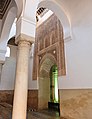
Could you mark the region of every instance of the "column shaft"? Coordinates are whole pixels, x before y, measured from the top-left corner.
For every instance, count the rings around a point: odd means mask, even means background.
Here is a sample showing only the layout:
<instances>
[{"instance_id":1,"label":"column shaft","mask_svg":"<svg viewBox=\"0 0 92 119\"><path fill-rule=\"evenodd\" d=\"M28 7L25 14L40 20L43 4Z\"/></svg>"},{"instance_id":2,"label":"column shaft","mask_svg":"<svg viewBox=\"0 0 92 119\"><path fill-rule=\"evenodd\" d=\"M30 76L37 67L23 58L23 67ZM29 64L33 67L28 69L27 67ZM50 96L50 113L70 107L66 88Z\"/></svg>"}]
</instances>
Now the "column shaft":
<instances>
[{"instance_id":1,"label":"column shaft","mask_svg":"<svg viewBox=\"0 0 92 119\"><path fill-rule=\"evenodd\" d=\"M27 103L27 97L28 81L28 66L29 56L30 42L26 41L19 41L18 48L18 53L17 62L16 77L15 86L14 95L13 110L12 119L26 119L26 115Z\"/></svg>"}]
</instances>

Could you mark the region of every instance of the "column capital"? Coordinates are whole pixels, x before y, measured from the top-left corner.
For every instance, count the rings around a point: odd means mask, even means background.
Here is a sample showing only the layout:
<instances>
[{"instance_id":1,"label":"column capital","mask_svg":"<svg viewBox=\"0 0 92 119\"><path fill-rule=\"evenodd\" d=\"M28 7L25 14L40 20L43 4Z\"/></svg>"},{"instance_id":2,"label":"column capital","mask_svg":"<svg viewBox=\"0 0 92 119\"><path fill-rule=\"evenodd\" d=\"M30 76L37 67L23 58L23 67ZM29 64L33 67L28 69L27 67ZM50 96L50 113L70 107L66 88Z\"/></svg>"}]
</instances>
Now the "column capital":
<instances>
[{"instance_id":1,"label":"column capital","mask_svg":"<svg viewBox=\"0 0 92 119\"><path fill-rule=\"evenodd\" d=\"M16 45L17 44L23 41L25 42L29 42L30 44L34 43L35 39L34 41L34 38L25 34L20 34L15 40Z\"/></svg>"}]
</instances>

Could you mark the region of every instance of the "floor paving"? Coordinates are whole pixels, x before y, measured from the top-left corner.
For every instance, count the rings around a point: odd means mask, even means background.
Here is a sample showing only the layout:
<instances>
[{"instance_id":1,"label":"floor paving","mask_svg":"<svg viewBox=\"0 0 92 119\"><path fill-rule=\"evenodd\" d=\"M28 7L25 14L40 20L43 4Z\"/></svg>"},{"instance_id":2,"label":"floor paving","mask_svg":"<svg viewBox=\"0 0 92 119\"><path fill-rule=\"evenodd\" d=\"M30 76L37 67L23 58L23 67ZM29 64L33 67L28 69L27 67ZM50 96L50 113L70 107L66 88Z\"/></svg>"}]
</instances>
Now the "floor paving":
<instances>
[{"instance_id":1,"label":"floor paving","mask_svg":"<svg viewBox=\"0 0 92 119\"><path fill-rule=\"evenodd\" d=\"M28 115L28 119L60 119L59 114L58 112L49 110L43 110L39 111L32 111L30 112L29 110Z\"/></svg>"},{"instance_id":2,"label":"floor paving","mask_svg":"<svg viewBox=\"0 0 92 119\"><path fill-rule=\"evenodd\" d=\"M55 111L51 110L39 110L41 111L28 110L27 115L27 119L66 119L62 117L62 118L59 117L59 113ZM12 106L6 103L0 103L0 119L12 119Z\"/></svg>"}]
</instances>

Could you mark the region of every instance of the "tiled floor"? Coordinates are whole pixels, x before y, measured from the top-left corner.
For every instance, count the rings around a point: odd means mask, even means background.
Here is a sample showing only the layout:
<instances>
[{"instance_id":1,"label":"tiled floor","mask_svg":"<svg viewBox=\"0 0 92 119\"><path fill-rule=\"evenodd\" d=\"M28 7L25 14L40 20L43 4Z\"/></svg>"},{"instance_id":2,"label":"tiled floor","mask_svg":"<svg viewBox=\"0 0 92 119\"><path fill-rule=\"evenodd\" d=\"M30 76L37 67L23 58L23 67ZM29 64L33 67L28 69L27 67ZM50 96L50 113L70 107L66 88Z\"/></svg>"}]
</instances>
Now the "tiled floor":
<instances>
[{"instance_id":1,"label":"tiled floor","mask_svg":"<svg viewBox=\"0 0 92 119\"><path fill-rule=\"evenodd\" d=\"M60 116L59 118L59 113L54 111L46 110L38 111L34 111L30 110L32 111L29 110L27 115L27 119L60 119ZM0 103L0 119L12 119L12 115L11 117L12 111L12 106L6 103ZM61 119L65 119L66 118L61 118Z\"/></svg>"}]
</instances>

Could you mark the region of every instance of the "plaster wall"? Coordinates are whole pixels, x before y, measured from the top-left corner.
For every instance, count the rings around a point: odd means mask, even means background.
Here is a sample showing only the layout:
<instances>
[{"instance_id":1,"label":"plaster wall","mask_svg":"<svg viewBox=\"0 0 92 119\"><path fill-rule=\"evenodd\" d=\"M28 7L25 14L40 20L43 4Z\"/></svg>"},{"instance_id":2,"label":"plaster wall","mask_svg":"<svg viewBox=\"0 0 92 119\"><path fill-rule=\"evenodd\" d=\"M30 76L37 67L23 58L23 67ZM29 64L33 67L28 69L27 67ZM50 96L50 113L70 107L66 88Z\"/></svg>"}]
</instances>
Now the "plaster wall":
<instances>
[{"instance_id":1,"label":"plaster wall","mask_svg":"<svg viewBox=\"0 0 92 119\"><path fill-rule=\"evenodd\" d=\"M83 89L88 88L92 88L92 69L91 65L92 65L92 29L92 15L90 15L91 13L91 1L89 1L85 0L80 2L80 4L79 5L79 0L75 2L72 0L68 2L67 0L57 0L58 3L64 7L62 8L66 8L66 12L68 15L70 19L72 35L72 40L68 42L65 42L65 46L66 62L66 66L67 72L66 76L60 77L59 78L59 89L77 89L81 88ZM32 81L32 72L33 58L30 58L30 62L29 81L29 89L38 89L37 82L38 81ZM7 59L4 66L4 68L6 64L9 65L6 62L11 62L14 63L13 59L10 58L10 61ZM1 84L4 79L3 74L4 71L2 71L2 75ZM3 87L6 89L9 89L7 88ZM13 71L12 69L11 72ZM8 87L10 87L9 85ZM81 9L82 8L84 9ZM6 68L5 69L6 71ZM8 78L7 79L8 81Z\"/></svg>"},{"instance_id":2,"label":"plaster wall","mask_svg":"<svg viewBox=\"0 0 92 119\"><path fill-rule=\"evenodd\" d=\"M67 72L66 76L60 77L59 78L59 88L62 89L62 88L65 89L73 89L84 88L82 89L87 88L92 88L92 79L91 81L92 77L92 66L91 68L92 62L92 39L91 41L92 37L92 26L85 24L87 25L79 25L78 22L76 27L73 26L72 29L73 35L73 39L70 41L65 43L65 47L66 61L66 66Z\"/></svg>"},{"instance_id":3,"label":"plaster wall","mask_svg":"<svg viewBox=\"0 0 92 119\"><path fill-rule=\"evenodd\" d=\"M43 78L42 76L39 80L39 85L38 98L38 109L47 109L48 107L48 103L50 100L49 95L50 97L50 89L49 84L50 86L50 80L48 76ZM48 75L47 72L46 74Z\"/></svg>"},{"instance_id":4,"label":"plaster wall","mask_svg":"<svg viewBox=\"0 0 92 119\"><path fill-rule=\"evenodd\" d=\"M77 16L78 17L74 16L74 12L76 12L76 10L75 9L72 13L70 7L69 8L69 3L66 4L66 1L65 3L63 2L64 6L65 4L70 13L71 17L71 22L72 36L72 40L68 42L65 42L65 46L66 62L66 66L67 72L66 76L60 77L59 78L59 88L62 89L62 88L65 89L65 88L69 89L74 88L72 89L79 88L91 88L92 86L91 87L92 69L91 65L92 63L92 46L91 48L92 40L92 27L91 23L92 17L90 14L91 11L90 10L91 7L89 3L88 2L89 8L87 6L84 10L84 11L85 12L81 11L83 16L84 14L84 17L86 13L87 15L88 16L84 18L86 19L81 20L81 16L80 14L76 14ZM29 88L35 88L33 87L37 88L37 81L33 81L34 85L31 85L32 83L31 73L28 75L30 75ZM30 62L31 68L32 66L33 59L31 57ZM82 3L78 6L79 10L82 6L83 7ZM86 4L86 0L85 0L84 5ZM30 73L31 71L32 73L32 69L30 69ZM73 8L73 5L70 6ZM75 7L77 4L76 2ZM76 19L73 18L75 17Z\"/></svg>"},{"instance_id":5,"label":"plaster wall","mask_svg":"<svg viewBox=\"0 0 92 119\"><path fill-rule=\"evenodd\" d=\"M80 1L80 0L75 1L71 0L67 1L68 0L50 0L53 1L54 5L50 6L49 2L51 2L48 0L46 1L40 0L47 4L41 4L41 6L45 6L52 9L56 14L58 17L58 13L59 15L58 19L59 18L62 24L63 25L63 21L61 13L59 10L59 7L64 12L69 21L69 22L71 29L72 40L68 41L69 40L65 41L65 45L66 63L66 68L67 72L66 76L60 77L59 78L59 89L80 89L80 88L84 89L88 88L92 88L92 69L91 64L92 66L92 39L91 41L92 37L92 14L91 16L92 10L91 11L92 7L91 8L92 1L88 0L84 0ZM65 28L63 29L67 30L67 27L62 26ZM58 6L56 10L56 8L55 4Z\"/></svg>"},{"instance_id":6,"label":"plaster wall","mask_svg":"<svg viewBox=\"0 0 92 119\"><path fill-rule=\"evenodd\" d=\"M17 46L15 46L9 45L10 49L10 57L7 57L3 66L2 69L1 79L0 84L0 90L13 90L14 88L15 75L16 69L16 65L17 51ZM32 73L33 61L33 57L30 57L29 62L29 81L28 86L30 91L31 90L38 89L37 81L33 81L32 78Z\"/></svg>"},{"instance_id":7,"label":"plaster wall","mask_svg":"<svg viewBox=\"0 0 92 119\"><path fill-rule=\"evenodd\" d=\"M16 61L17 51L17 47L15 46L9 45L10 49L10 57L6 57L5 62L2 68L2 71L0 85L0 90L13 90L14 88L15 73L16 69L15 71L16 67Z\"/></svg>"},{"instance_id":8,"label":"plaster wall","mask_svg":"<svg viewBox=\"0 0 92 119\"><path fill-rule=\"evenodd\" d=\"M10 56L11 57L7 57L5 61L5 63L2 68L0 83L0 103L2 102L6 103L11 104L13 103L14 87L15 78L16 66L17 49L17 46L15 46L9 45L10 49L11 49ZM29 60L29 81L28 86L29 84L28 97L28 108L33 109L37 109L38 107L38 94L37 81L32 81L32 64L33 58L31 53L31 56Z\"/></svg>"},{"instance_id":9,"label":"plaster wall","mask_svg":"<svg viewBox=\"0 0 92 119\"><path fill-rule=\"evenodd\" d=\"M5 64L3 65L1 77L0 88L0 90L13 90L14 89L14 85L15 73L15 69L16 65L15 64L16 60L13 58L6 58Z\"/></svg>"}]
</instances>

